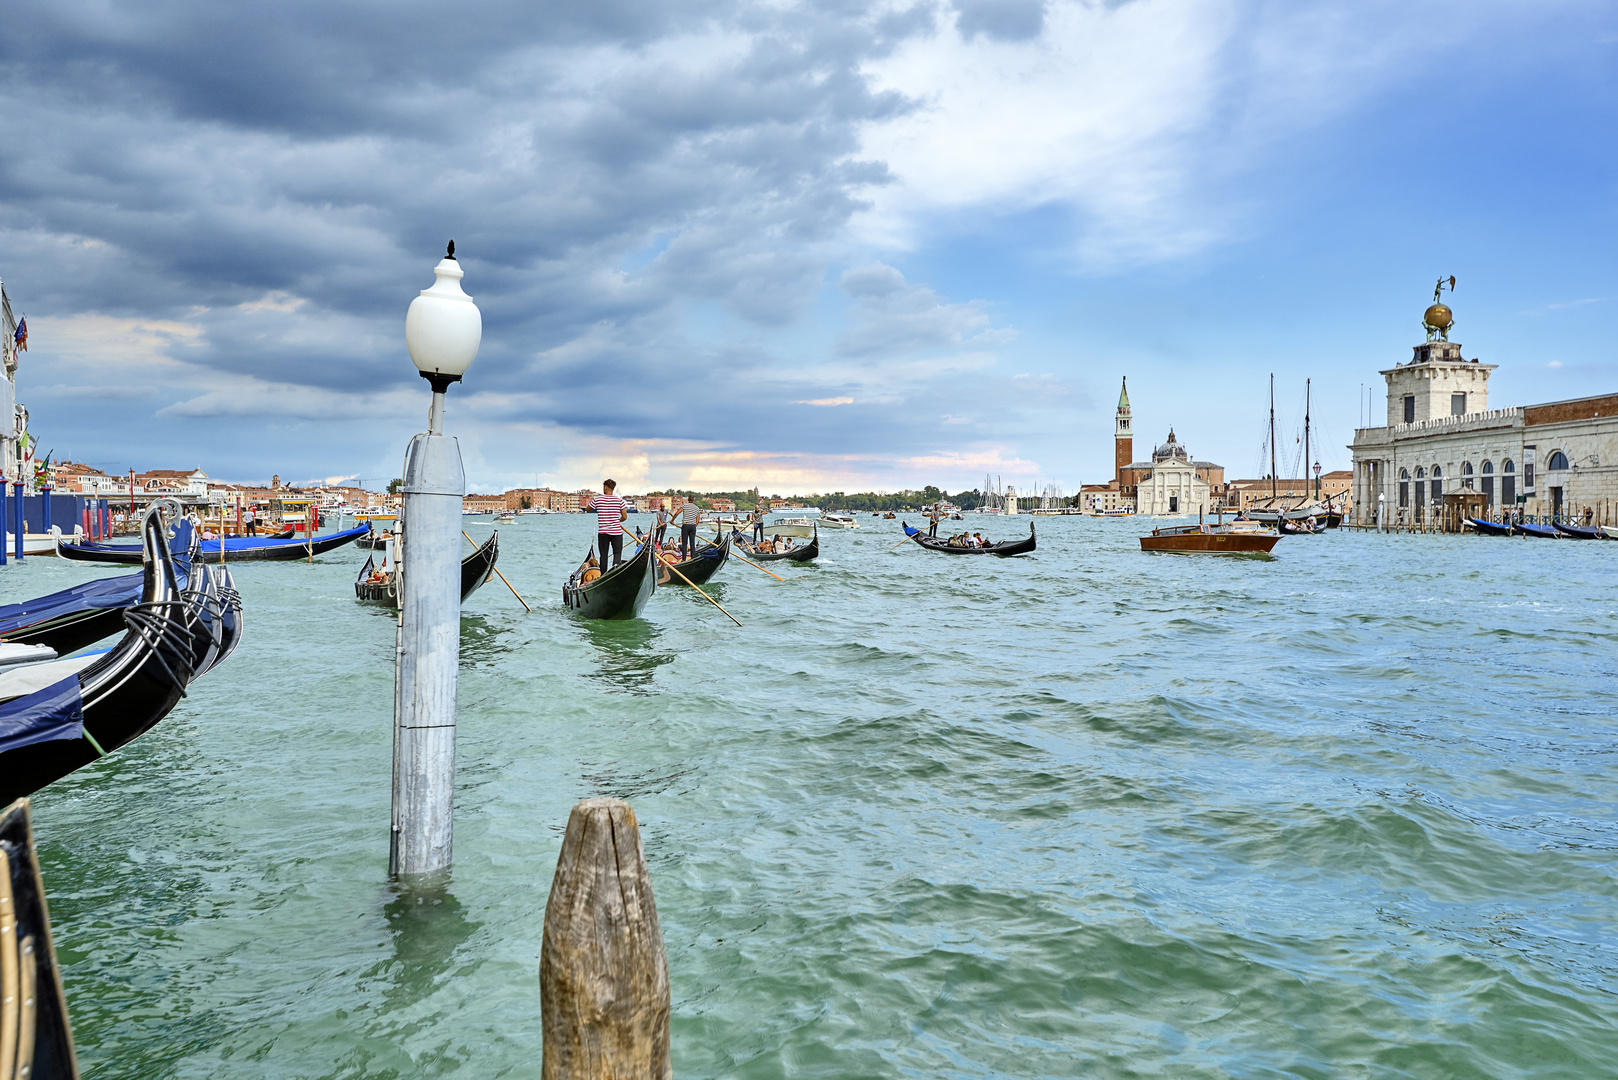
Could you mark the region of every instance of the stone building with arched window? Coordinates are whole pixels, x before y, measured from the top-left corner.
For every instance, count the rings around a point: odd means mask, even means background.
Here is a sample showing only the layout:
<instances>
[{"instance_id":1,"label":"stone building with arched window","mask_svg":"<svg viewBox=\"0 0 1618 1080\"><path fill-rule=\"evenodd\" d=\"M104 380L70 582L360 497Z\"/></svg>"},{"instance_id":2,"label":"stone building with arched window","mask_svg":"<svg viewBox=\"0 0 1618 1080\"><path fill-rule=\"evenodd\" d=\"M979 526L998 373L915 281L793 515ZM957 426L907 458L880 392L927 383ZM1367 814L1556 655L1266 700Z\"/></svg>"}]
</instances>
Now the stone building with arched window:
<instances>
[{"instance_id":1,"label":"stone building with arched window","mask_svg":"<svg viewBox=\"0 0 1618 1080\"><path fill-rule=\"evenodd\" d=\"M1435 523L1446 495L1462 492L1481 493L1492 517L1507 508L1529 514L1582 518L1586 507L1605 524L1618 524L1618 393L1534 405L1489 409L1488 380L1496 366L1462 358L1460 344L1431 338L1415 347L1412 360L1381 371L1387 383L1387 424L1357 429L1353 443L1354 522L1398 524Z\"/></svg>"}]
</instances>

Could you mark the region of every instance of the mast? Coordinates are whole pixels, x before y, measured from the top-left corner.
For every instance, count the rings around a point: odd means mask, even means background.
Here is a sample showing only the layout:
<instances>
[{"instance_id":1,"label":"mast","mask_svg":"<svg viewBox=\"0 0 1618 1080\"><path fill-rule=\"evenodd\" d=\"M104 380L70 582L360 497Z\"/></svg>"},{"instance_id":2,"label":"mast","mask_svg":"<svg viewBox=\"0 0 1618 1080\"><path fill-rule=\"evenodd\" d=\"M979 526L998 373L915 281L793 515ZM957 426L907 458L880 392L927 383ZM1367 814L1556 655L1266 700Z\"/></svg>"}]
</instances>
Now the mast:
<instances>
[{"instance_id":1,"label":"mast","mask_svg":"<svg viewBox=\"0 0 1618 1080\"><path fill-rule=\"evenodd\" d=\"M1310 391L1311 379L1306 379L1306 408L1304 442L1304 456L1303 460L1306 498L1308 491L1308 479L1310 475L1311 464L1310 449ZM1315 495L1316 500L1318 500L1318 480Z\"/></svg>"},{"instance_id":2,"label":"mast","mask_svg":"<svg viewBox=\"0 0 1618 1080\"><path fill-rule=\"evenodd\" d=\"M1276 464L1273 377L1273 372L1270 377L1270 402L1269 425L1269 438L1271 462L1272 497L1272 507L1277 499L1276 482Z\"/></svg>"}]
</instances>

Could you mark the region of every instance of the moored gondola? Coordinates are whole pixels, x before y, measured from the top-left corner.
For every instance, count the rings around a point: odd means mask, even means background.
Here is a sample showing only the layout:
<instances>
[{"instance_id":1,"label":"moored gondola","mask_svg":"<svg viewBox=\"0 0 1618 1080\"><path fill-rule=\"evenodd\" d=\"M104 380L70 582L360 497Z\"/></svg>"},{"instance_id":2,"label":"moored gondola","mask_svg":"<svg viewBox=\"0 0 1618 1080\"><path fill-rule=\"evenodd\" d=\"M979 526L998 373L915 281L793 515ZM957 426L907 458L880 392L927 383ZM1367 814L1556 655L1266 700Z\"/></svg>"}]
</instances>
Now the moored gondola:
<instances>
[{"instance_id":1,"label":"moored gondola","mask_svg":"<svg viewBox=\"0 0 1618 1080\"><path fill-rule=\"evenodd\" d=\"M367 524L310 540L249 537L234 537L201 541L199 554L206 561L218 563L221 543L226 561L291 561L319 555L351 543L367 532L371 527ZM60 543L57 554L70 560L130 564L143 562L142 547L97 543L77 544Z\"/></svg>"},{"instance_id":2,"label":"moored gondola","mask_svg":"<svg viewBox=\"0 0 1618 1080\"><path fill-rule=\"evenodd\" d=\"M1556 539L1562 538L1562 534L1557 531L1554 527L1523 522L1515 522L1512 527L1512 534L1533 538Z\"/></svg>"},{"instance_id":3,"label":"moored gondola","mask_svg":"<svg viewBox=\"0 0 1618 1080\"><path fill-rule=\"evenodd\" d=\"M950 544L946 541L924 535L921 530L913 528L902 522L905 533L921 546L928 550L954 555L977 555L990 554L1004 557L1031 553L1036 550L1035 526L1030 521L1030 535L1026 540L1000 542L979 547L968 547Z\"/></svg>"},{"instance_id":4,"label":"moored gondola","mask_svg":"<svg viewBox=\"0 0 1618 1080\"><path fill-rule=\"evenodd\" d=\"M808 544L784 550L769 552L761 551L739 534L732 535L736 545L747 557L760 562L771 561L809 562L818 558L819 552L818 528Z\"/></svg>"},{"instance_id":5,"label":"moored gondola","mask_svg":"<svg viewBox=\"0 0 1618 1080\"><path fill-rule=\"evenodd\" d=\"M1571 539L1588 540L1603 539L1600 528L1593 526L1580 526L1557 521L1553 523L1554 528L1564 536Z\"/></svg>"},{"instance_id":6,"label":"moored gondola","mask_svg":"<svg viewBox=\"0 0 1618 1080\"><path fill-rule=\"evenodd\" d=\"M394 568L380 573L374 569L374 555L362 567L355 583L356 597L363 601L375 603L396 609L399 605L399 590L400 580L396 569L398 560L396 555ZM492 577L498 556L498 532L496 531L478 548L461 560L461 598L463 602Z\"/></svg>"},{"instance_id":7,"label":"moored gondola","mask_svg":"<svg viewBox=\"0 0 1618 1080\"><path fill-rule=\"evenodd\" d=\"M585 618L616 620L637 618L656 587L657 571L652 544L640 544L632 556L593 580L586 582L583 578L591 562L589 557L569 578L562 590L563 604L572 612Z\"/></svg>"},{"instance_id":8,"label":"moored gondola","mask_svg":"<svg viewBox=\"0 0 1618 1080\"><path fill-rule=\"evenodd\" d=\"M1505 523L1493 522L1482 518L1470 517L1464 520L1479 534L1495 536L1510 536L1512 531L1511 526Z\"/></svg>"},{"instance_id":9,"label":"moored gondola","mask_svg":"<svg viewBox=\"0 0 1618 1080\"><path fill-rule=\"evenodd\" d=\"M59 968L52 940L43 882L31 827L27 800L19 799L0 810L0 984L0 1063L8 1077L42 1080L76 1080L79 1075Z\"/></svg>"},{"instance_id":10,"label":"moored gondola","mask_svg":"<svg viewBox=\"0 0 1618 1080\"><path fill-rule=\"evenodd\" d=\"M128 744L169 715L195 675L198 656L215 663L228 652L222 632L216 646L214 630L180 592L159 510L149 511L142 527L148 554L141 602L123 612L128 629L122 641L108 652L27 665L0 673L0 803L24 796Z\"/></svg>"}]
</instances>

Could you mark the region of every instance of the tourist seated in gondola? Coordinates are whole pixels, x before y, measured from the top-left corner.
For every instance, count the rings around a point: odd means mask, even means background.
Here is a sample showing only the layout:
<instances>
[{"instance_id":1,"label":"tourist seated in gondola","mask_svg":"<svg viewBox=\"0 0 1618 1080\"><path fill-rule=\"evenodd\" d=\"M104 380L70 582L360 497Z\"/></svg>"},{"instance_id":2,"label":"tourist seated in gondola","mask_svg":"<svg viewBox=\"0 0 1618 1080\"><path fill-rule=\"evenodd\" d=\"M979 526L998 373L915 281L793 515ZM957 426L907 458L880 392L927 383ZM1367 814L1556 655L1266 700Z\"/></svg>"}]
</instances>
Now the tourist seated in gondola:
<instances>
[{"instance_id":1,"label":"tourist seated in gondola","mask_svg":"<svg viewBox=\"0 0 1618 1080\"><path fill-rule=\"evenodd\" d=\"M601 571L600 566L595 555L591 555L585 562L583 571L581 575L581 583L586 584L593 582L601 577Z\"/></svg>"}]
</instances>

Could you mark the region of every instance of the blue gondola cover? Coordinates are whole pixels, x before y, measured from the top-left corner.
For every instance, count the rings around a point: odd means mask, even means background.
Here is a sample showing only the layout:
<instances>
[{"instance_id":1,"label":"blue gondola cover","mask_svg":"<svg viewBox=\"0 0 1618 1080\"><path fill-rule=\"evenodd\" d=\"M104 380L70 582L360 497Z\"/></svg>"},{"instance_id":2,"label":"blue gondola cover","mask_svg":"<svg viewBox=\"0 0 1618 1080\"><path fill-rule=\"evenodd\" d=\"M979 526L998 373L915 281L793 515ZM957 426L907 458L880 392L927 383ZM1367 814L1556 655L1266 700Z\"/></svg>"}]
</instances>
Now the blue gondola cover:
<instances>
[{"instance_id":1,"label":"blue gondola cover","mask_svg":"<svg viewBox=\"0 0 1618 1080\"><path fill-rule=\"evenodd\" d=\"M83 705L79 679L76 673L31 694L0 704L0 752L53 740L82 738L84 731Z\"/></svg>"}]
</instances>

